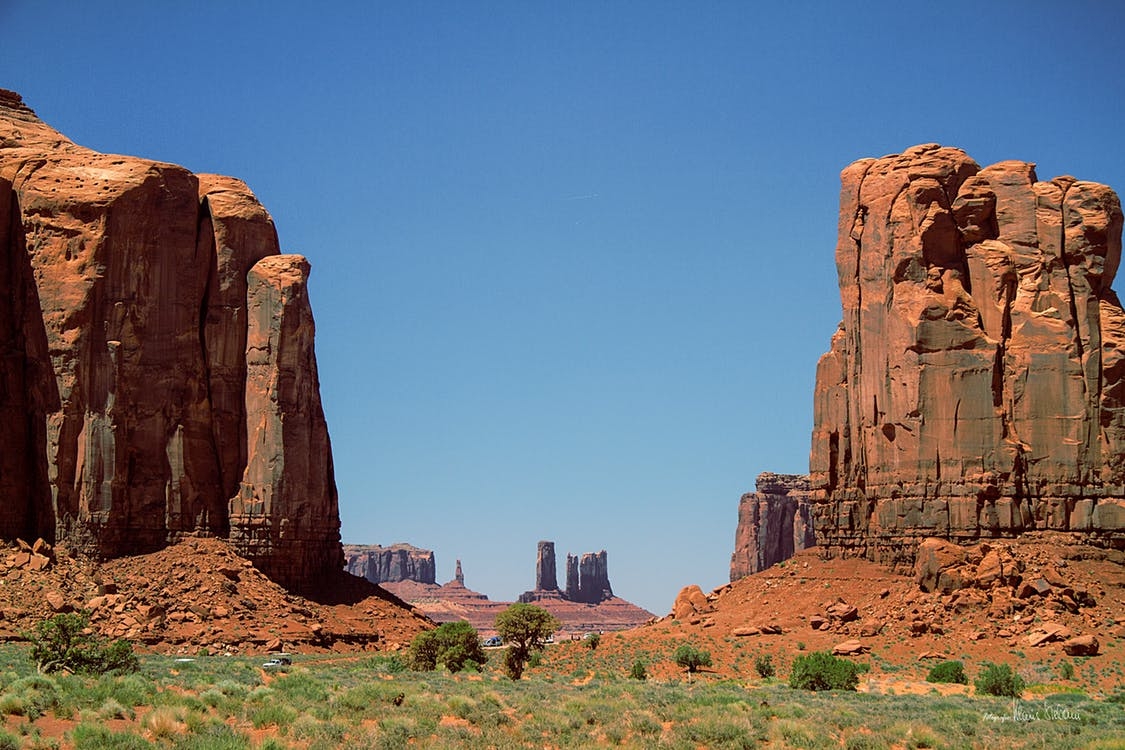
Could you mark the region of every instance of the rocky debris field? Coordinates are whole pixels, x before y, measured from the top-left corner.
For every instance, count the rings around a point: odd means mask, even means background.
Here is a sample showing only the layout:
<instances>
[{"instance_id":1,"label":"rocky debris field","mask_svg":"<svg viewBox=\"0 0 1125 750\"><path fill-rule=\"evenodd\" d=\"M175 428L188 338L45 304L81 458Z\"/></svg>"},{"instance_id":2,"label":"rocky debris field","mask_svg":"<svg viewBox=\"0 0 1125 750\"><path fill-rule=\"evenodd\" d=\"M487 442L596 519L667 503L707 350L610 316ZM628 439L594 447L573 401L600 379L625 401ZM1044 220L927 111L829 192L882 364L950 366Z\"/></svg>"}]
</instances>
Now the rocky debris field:
<instances>
[{"instance_id":1,"label":"rocky debris field","mask_svg":"<svg viewBox=\"0 0 1125 750\"><path fill-rule=\"evenodd\" d=\"M817 548L802 551L789 560L706 593L697 586L684 587L669 614L652 625L626 632L625 639L672 648L687 641L711 648L716 672L738 675L743 652L770 653L782 664L802 652L828 650L923 675L934 660L957 659L975 667L986 661L1028 665L1084 655L1084 677L1106 692L1122 685L1121 664L1125 664L1125 553L1078 543L1071 534L1035 531L1012 540L994 540L964 547L933 539L923 543L914 575L902 575L860 558L822 559ZM940 551L936 559L927 552Z\"/></svg>"},{"instance_id":2,"label":"rocky debris field","mask_svg":"<svg viewBox=\"0 0 1125 750\"><path fill-rule=\"evenodd\" d=\"M433 625L427 618L376 586L341 571L336 578L324 581L317 602L288 592L239 555L223 539L190 538L152 554L124 557L100 563L69 554L65 547L54 549L40 540L33 545L22 541L0 553L0 640L20 639L39 621L61 611L88 611L93 629L108 638L125 638L143 649L167 653L253 653L275 651L311 651L394 650L405 648L417 633Z\"/></svg>"}]
</instances>

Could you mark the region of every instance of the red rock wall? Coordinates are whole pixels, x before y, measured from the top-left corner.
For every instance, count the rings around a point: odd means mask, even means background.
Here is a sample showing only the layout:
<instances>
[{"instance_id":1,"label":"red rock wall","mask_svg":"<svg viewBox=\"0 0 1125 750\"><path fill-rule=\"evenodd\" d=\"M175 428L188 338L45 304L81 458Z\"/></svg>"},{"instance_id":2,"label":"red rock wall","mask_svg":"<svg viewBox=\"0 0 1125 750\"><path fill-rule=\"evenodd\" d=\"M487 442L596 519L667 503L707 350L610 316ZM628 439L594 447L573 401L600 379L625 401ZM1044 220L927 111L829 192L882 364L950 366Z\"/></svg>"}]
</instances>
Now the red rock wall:
<instances>
[{"instance_id":1,"label":"red rock wall","mask_svg":"<svg viewBox=\"0 0 1125 750\"><path fill-rule=\"evenodd\" d=\"M811 495L807 476L764 473L757 478L756 492L744 494L740 501L734 551L731 558L730 580L734 581L767 568L792 556L798 551L815 546L812 519Z\"/></svg>"},{"instance_id":2,"label":"red rock wall","mask_svg":"<svg viewBox=\"0 0 1125 750\"><path fill-rule=\"evenodd\" d=\"M1078 530L1121 545L1125 539L1125 315L1110 286L1120 260L1122 215L1118 197L1107 187L1066 177L1040 183L1031 164L1009 161L982 169L960 150L926 144L885 158L860 160L843 171L836 257L844 319L818 366L810 469L817 541L832 551L861 554L881 562L910 564L918 540L929 535L963 539L1015 535L1030 529Z\"/></svg>"},{"instance_id":3,"label":"red rock wall","mask_svg":"<svg viewBox=\"0 0 1125 750\"><path fill-rule=\"evenodd\" d=\"M311 314L304 289L308 263L294 256L279 256L272 221L244 184L229 178L196 176L178 166L129 157L100 154L75 145L44 124L10 92L0 92L0 507L0 537L43 536L105 558L155 550L187 533L226 536L282 583L298 587L315 582L323 571L340 569L339 522L328 441L317 386ZM248 332L273 345L268 356L247 343ZM276 465L262 470L259 456L268 454ZM245 280L253 267L254 294ZM246 497L263 499L248 510Z\"/></svg>"}]
</instances>

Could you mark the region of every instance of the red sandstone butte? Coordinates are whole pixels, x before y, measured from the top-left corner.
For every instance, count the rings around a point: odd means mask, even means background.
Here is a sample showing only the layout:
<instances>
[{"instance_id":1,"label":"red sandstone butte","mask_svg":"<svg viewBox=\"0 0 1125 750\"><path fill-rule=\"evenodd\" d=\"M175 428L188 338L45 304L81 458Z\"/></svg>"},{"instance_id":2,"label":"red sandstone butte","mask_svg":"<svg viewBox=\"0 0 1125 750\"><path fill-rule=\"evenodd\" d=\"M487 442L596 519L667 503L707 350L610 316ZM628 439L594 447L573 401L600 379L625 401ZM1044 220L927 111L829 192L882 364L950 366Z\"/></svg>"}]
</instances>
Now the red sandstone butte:
<instances>
[{"instance_id":1,"label":"red sandstone butte","mask_svg":"<svg viewBox=\"0 0 1125 750\"><path fill-rule=\"evenodd\" d=\"M275 580L292 588L310 588L342 567L338 510L327 429L320 401L307 290L308 262L299 256L281 255L272 220L243 182L231 178L193 174L179 166L133 157L101 154L75 144L42 122L13 92L0 92L0 397L0 538L44 538L102 558L155 551L185 536L201 534L225 538Z\"/></svg>"},{"instance_id":2,"label":"red sandstone butte","mask_svg":"<svg viewBox=\"0 0 1125 750\"><path fill-rule=\"evenodd\" d=\"M1033 164L1009 160L982 169L965 152L928 143L888 157L860 160L843 170L836 260L844 318L817 368L810 472L815 539L831 553L859 554L878 562L910 566L919 540L931 536L963 541L1046 530L1076 532L1093 541L1121 543L1125 534L1125 313L1111 286L1121 255L1122 210L1117 195L1104 185L1063 177L1040 182Z\"/></svg>"}]
</instances>

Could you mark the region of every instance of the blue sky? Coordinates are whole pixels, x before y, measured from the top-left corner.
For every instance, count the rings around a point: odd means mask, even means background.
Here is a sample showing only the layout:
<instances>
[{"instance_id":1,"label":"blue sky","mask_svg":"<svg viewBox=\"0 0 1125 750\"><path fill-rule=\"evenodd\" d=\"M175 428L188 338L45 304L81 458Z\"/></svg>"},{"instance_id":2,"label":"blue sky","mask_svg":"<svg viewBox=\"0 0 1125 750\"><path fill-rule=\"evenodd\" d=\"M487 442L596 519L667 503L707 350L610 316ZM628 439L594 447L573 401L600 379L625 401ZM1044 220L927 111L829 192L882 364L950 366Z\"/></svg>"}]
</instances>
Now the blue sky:
<instances>
[{"instance_id":1,"label":"blue sky","mask_svg":"<svg viewBox=\"0 0 1125 750\"><path fill-rule=\"evenodd\" d=\"M321 386L333 442L345 542L410 542L436 551L439 580L452 578L455 558L462 558L467 586L505 600L533 586L536 541L554 539L559 555L608 549L611 580L618 594L663 615L682 585L718 586L727 580L739 497L762 471L806 471L815 364L841 317L833 260L839 171L851 161L931 141L961 147L983 165L1011 158L1038 162L1041 180L1065 173L1123 188L1124 6L1116 2L856 3L401 2L309 3L58 2L0 0L0 86L19 91L42 118L78 142L101 151L139 155L244 178L273 215L284 249L310 258Z\"/></svg>"}]
</instances>

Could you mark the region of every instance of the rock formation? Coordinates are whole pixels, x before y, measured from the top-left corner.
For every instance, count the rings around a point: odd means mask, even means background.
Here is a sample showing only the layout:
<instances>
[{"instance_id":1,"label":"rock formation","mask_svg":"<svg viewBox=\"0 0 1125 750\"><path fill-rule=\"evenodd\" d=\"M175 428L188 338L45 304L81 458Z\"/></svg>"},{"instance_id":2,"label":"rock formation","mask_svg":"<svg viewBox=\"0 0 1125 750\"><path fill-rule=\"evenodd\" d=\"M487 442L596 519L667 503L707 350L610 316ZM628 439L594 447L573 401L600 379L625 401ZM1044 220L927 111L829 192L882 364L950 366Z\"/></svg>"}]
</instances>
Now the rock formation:
<instances>
[{"instance_id":1,"label":"rock formation","mask_svg":"<svg viewBox=\"0 0 1125 750\"><path fill-rule=\"evenodd\" d=\"M747 575L758 572L792 556L795 552L815 545L811 516L808 476L761 473L757 479L756 492L743 495L740 502L734 552L731 559L730 580L734 581Z\"/></svg>"},{"instance_id":2,"label":"rock formation","mask_svg":"<svg viewBox=\"0 0 1125 750\"><path fill-rule=\"evenodd\" d=\"M538 545L536 571L536 591L543 591L558 590L557 579L557 572L554 543L550 541L540 541Z\"/></svg>"},{"instance_id":3,"label":"rock formation","mask_svg":"<svg viewBox=\"0 0 1125 750\"><path fill-rule=\"evenodd\" d=\"M377 584L395 583L408 580L424 584L436 585L436 569L434 552L407 544L395 544L388 547L376 545L344 545L345 569L350 573ZM460 565L458 560L458 580L463 586L463 577L460 573Z\"/></svg>"},{"instance_id":4,"label":"rock formation","mask_svg":"<svg viewBox=\"0 0 1125 750\"><path fill-rule=\"evenodd\" d=\"M100 154L74 144L39 120L15 93L0 91L0 493L0 537L42 538L102 558L153 551L188 535L228 537L236 549L277 581L292 588L311 588L340 566L339 521L329 442L320 399L306 286L309 264L298 256L281 256L272 220L244 184L230 178L194 175L179 166L130 157Z\"/></svg>"},{"instance_id":5,"label":"rock formation","mask_svg":"<svg viewBox=\"0 0 1125 750\"><path fill-rule=\"evenodd\" d=\"M1125 313L1110 286L1120 261L1122 214L1118 198L1109 187L1068 177L1039 182L1032 163L1007 161L982 169L961 150L923 144L898 155L858 161L843 171L836 259L844 318L817 370L810 470L816 540L831 553L856 554L881 562L909 567L919 540L933 535L959 541L1015 535L1031 529L1080 532L1103 543L1125 544Z\"/></svg>"},{"instance_id":6,"label":"rock formation","mask_svg":"<svg viewBox=\"0 0 1125 750\"><path fill-rule=\"evenodd\" d=\"M558 590L553 542L541 541L538 547L536 571L536 588L521 595L519 601L527 603L542 601L548 599L561 599L574 602L594 604L614 597L608 578L607 552L603 550L597 553L585 553L580 557L568 554L566 562L566 591Z\"/></svg>"},{"instance_id":7,"label":"rock formation","mask_svg":"<svg viewBox=\"0 0 1125 750\"><path fill-rule=\"evenodd\" d=\"M603 550L597 553L585 553L577 561L577 566L571 564L572 557L568 554L567 572L568 576L567 585L568 598L580 602L595 603L612 597L613 593L609 582L608 573L607 552ZM571 577L576 567L578 572L574 578Z\"/></svg>"}]
</instances>

